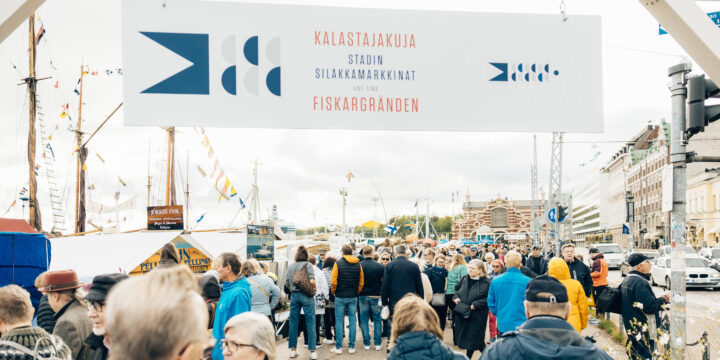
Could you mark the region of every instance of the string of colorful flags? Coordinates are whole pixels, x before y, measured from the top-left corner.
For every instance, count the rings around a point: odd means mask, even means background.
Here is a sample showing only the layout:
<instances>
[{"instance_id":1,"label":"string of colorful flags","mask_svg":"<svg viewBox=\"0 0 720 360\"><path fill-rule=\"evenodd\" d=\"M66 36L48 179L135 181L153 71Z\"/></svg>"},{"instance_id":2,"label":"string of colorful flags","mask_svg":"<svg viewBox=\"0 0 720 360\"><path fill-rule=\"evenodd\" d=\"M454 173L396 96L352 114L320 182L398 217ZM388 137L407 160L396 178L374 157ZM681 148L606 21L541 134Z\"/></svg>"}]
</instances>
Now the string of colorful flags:
<instances>
[{"instance_id":1,"label":"string of colorful flags","mask_svg":"<svg viewBox=\"0 0 720 360\"><path fill-rule=\"evenodd\" d=\"M245 206L243 199L239 197L235 188L222 167L219 160L216 155L204 128L194 128L195 132L201 137L201 143L207 154L209 161L208 167L204 168L197 164L197 168L202 177L207 178L212 181L214 178L214 188L218 193L219 196L218 201L219 204L223 199L228 200L238 195L239 203L244 210ZM202 220L202 216L198 221Z\"/></svg>"}]
</instances>

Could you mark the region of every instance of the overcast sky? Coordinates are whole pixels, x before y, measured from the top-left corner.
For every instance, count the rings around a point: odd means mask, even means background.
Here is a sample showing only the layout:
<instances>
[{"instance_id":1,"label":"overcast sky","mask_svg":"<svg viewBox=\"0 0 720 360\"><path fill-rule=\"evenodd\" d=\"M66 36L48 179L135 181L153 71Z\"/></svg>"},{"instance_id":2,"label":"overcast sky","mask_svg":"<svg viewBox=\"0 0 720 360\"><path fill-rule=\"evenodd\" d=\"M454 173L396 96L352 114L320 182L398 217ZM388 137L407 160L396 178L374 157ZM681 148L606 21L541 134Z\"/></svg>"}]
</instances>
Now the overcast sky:
<instances>
[{"instance_id":1,"label":"overcast sky","mask_svg":"<svg viewBox=\"0 0 720 360\"><path fill-rule=\"evenodd\" d=\"M229 129L206 129L215 151L243 200L252 187L252 159L260 160L259 181L263 218L274 203L278 205L281 217L302 227L341 223L341 186L348 189L348 224L358 224L374 217L383 222L385 214L379 201L375 211L372 198L381 193L387 216L415 213L414 199L430 197L430 213L443 216L458 211L468 189L473 201L487 200L498 195L512 199L530 199L531 133L479 133ZM658 36L658 24L637 1L617 0L593 1L567 0L567 16L583 14L602 15L604 122L603 134L565 134L563 179L565 190L589 180L618 148L650 121L670 118L670 96L666 69L680 61L685 53L669 35ZM67 117L61 119L62 105L68 103L73 124L77 118L78 97L73 93L83 61L98 76L86 76L83 107L84 131L93 131L122 100L122 77L115 73L121 67L120 0L49 0L37 10L46 33L38 49L37 76L53 76L39 84L39 95L44 114L44 123L55 153L65 209L74 208L74 144ZM164 131L153 127L123 127L122 108L89 144L88 183L96 186L88 197L112 205L112 194L119 189L121 201L137 195L137 210L121 214L122 230L144 227L148 168L150 163L151 203L159 204L165 195L160 193L165 141ZM25 87L16 85L27 73L27 23L0 44L0 195L0 217L23 217L21 204L8 208L27 181L27 99ZM179 128L177 152L183 178L188 173L185 164L189 155L190 202L192 223L203 213L207 213L196 229L226 227L239 208L237 201L219 203L211 183L201 177L195 167L204 157L199 137L189 128ZM315 1L286 3L386 8L559 14L560 1L533 0L357 1ZM550 141L550 134L537 134L539 177L542 188L547 190ZM48 231L52 226L44 165L37 180L44 226ZM113 214L89 215L97 222L106 222ZM461 194L453 209L450 195L458 190ZM243 211L233 225L244 224L247 214ZM356 176L349 184L344 175L351 171ZM720 6L710 3L704 10L716 10ZM590 161L598 151L599 158L585 166L578 165ZM123 187L116 179L119 175L128 185ZM69 211L66 223L73 223Z\"/></svg>"}]
</instances>

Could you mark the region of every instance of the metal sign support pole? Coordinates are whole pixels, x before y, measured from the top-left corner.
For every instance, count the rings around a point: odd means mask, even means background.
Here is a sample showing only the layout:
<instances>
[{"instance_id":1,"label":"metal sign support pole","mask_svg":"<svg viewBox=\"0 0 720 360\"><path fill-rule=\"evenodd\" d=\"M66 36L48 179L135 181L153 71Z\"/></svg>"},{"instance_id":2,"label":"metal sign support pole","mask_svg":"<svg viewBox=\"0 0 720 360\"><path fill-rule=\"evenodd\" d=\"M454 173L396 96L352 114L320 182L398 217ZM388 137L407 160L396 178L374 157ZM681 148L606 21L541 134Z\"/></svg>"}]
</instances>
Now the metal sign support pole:
<instances>
[{"instance_id":1,"label":"metal sign support pole","mask_svg":"<svg viewBox=\"0 0 720 360\"><path fill-rule=\"evenodd\" d=\"M670 68L668 72L671 79L672 121L670 160L673 165L673 203L671 215L671 242L672 246L671 269L671 304L670 345L672 358L685 359L686 335L686 318L685 249L686 231L685 226L686 204L686 142L685 136L686 118L687 76L692 66L688 63L681 63Z\"/></svg>"}]
</instances>

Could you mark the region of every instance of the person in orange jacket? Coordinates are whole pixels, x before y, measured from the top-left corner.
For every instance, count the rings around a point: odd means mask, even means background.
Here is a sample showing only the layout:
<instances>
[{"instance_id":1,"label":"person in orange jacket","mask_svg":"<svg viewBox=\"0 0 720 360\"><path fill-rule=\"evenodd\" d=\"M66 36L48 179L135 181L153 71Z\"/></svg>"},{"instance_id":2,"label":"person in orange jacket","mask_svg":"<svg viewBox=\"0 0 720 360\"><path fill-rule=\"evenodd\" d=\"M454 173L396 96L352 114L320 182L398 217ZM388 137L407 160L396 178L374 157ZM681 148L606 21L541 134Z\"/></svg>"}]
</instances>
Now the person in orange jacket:
<instances>
[{"instance_id":1,"label":"person in orange jacket","mask_svg":"<svg viewBox=\"0 0 720 360\"><path fill-rule=\"evenodd\" d=\"M571 308L567 320L578 332L582 332L583 329L587 327L589 312L587 298L580 282L571 278L569 268L563 258L553 258L549 264L548 275L557 279L566 287Z\"/></svg>"},{"instance_id":2,"label":"person in orange jacket","mask_svg":"<svg viewBox=\"0 0 720 360\"><path fill-rule=\"evenodd\" d=\"M608 277L608 265L604 259L604 255L596 248L590 248L589 253L593 261L591 269L591 275L593 282L593 287L592 294L594 302L597 303L597 300L601 293L607 288L608 284L607 275ZM597 313L595 317L600 318L602 313Z\"/></svg>"}]
</instances>

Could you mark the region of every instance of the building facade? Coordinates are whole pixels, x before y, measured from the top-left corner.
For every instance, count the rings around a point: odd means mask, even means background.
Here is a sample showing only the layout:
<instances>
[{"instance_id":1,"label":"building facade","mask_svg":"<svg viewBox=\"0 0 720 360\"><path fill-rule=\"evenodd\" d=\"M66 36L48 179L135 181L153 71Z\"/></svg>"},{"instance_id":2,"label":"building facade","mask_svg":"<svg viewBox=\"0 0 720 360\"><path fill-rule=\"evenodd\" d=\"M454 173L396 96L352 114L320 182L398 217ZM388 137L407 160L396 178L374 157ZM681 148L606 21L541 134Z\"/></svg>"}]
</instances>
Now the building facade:
<instances>
[{"instance_id":1,"label":"building facade","mask_svg":"<svg viewBox=\"0 0 720 360\"><path fill-rule=\"evenodd\" d=\"M623 233L623 224L626 223L626 194L627 190L626 173L631 165L629 152L629 148L625 146L613 156L606 166L602 171L606 174L607 183L606 204L606 218L605 232L610 234L614 242L621 245L624 248L629 248L629 235Z\"/></svg>"},{"instance_id":2,"label":"building facade","mask_svg":"<svg viewBox=\"0 0 720 360\"><path fill-rule=\"evenodd\" d=\"M688 230L687 243L692 246L696 247L716 247L720 246L720 173L717 171L711 171L706 173L700 173L691 179L688 179L688 186L686 196L686 223Z\"/></svg>"},{"instance_id":3,"label":"building facade","mask_svg":"<svg viewBox=\"0 0 720 360\"><path fill-rule=\"evenodd\" d=\"M630 152L632 164L627 173L627 186L634 198L634 226L633 230L636 248L655 248L665 244L669 230L669 212L663 213L661 209L662 199L662 168L669 163L669 125L663 121L661 125L650 125L637 140Z\"/></svg>"},{"instance_id":4,"label":"building facade","mask_svg":"<svg viewBox=\"0 0 720 360\"><path fill-rule=\"evenodd\" d=\"M452 226L452 238L457 240L466 239L476 239L477 235L486 234L501 235L499 234L514 235L530 234L530 224L532 208L532 202L529 200L510 200L499 196L495 199L487 201L479 201L477 202L469 201L469 195L462 207L463 213L463 218L454 220ZM538 201L540 214L544 213L542 201Z\"/></svg>"},{"instance_id":5,"label":"building facade","mask_svg":"<svg viewBox=\"0 0 720 360\"><path fill-rule=\"evenodd\" d=\"M608 186L608 177L606 173L602 172L598 174L594 174L590 181L579 185L573 188L571 200L572 208L572 237L568 236L568 238L577 239L583 239L588 235L600 234L606 232L607 220L606 218L608 214L607 207L608 198L607 194Z\"/></svg>"}]
</instances>

